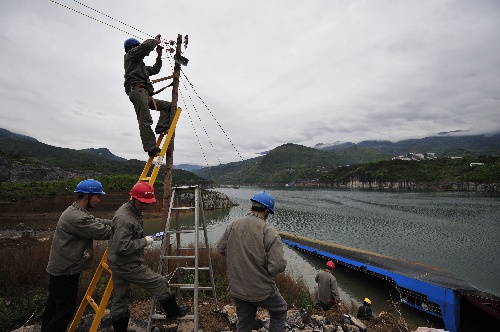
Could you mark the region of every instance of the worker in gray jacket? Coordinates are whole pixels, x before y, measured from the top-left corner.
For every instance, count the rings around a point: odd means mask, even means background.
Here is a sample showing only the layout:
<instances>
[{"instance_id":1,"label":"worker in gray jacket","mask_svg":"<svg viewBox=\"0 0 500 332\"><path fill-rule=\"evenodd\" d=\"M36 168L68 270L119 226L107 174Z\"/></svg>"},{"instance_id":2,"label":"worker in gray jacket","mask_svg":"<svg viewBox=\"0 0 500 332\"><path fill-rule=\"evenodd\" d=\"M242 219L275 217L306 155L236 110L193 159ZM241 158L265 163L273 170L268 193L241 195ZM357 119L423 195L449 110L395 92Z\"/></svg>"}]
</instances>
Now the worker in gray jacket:
<instances>
[{"instance_id":1,"label":"worker in gray jacket","mask_svg":"<svg viewBox=\"0 0 500 332\"><path fill-rule=\"evenodd\" d=\"M118 332L126 332L130 316L129 308L130 294L130 284L134 284L146 290L159 301L162 308L165 312L167 318L174 318L185 315L189 311L189 306L178 306L175 297L168 286L167 279L163 276L151 270L145 263L144 248L153 242L153 238L149 236L144 237L142 213L152 203L156 201L153 188L148 182L137 182L130 192L132 199L117 210L112 220L112 232L108 249L108 263L112 271L113 281L114 286L111 313L113 324L113 331Z\"/></svg>"},{"instance_id":2,"label":"worker in gray jacket","mask_svg":"<svg viewBox=\"0 0 500 332\"><path fill-rule=\"evenodd\" d=\"M336 280L332 273L335 268L335 265L333 261L327 261L326 264L325 269L321 269L317 274L315 278L317 285L314 292L315 301L315 305L322 308L325 311L330 309L335 306L340 304L340 298L339 294L338 287Z\"/></svg>"},{"instance_id":3,"label":"worker in gray jacket","mask_svg":"<svg viewBox=\"0 0 500 332\"><path fill-rule=\"evenodd\" d=\"M284 258L284 252L281 239L274 227L266 222L269 214L274 214L274 198L268 193L264 191L256 193L251 199L252 203L251 211L247 215L232 222L227 228L217 244L217 249L220 254L226 257L227 270L230 292L234 299L238 318L237 325L237 331L251 332L255 320L257 307L261 307L269 311L270 319L269 332L283 332L285 327L287 312L287 305L275 284L273 277L285 270L287 262Z\"/></svg>"},{"instance_id":4,"label":"worker in gray jacket","mask_svg":"<svg viewBox=\"0 0 500 332\"><path fill-rule=\"evenodd\" d=\"M82 271L91 267L93 255L93 239L102 240L108 239L111 233L111 220L97 218L90 214L88 210L95 207L100 201L100 197L105 193L100 182L93 179L88 179L81 182L76 186L77 200L63 212L58 221L52 242L47 270L50 275L49 288L49 294L42 319L41 331L65 331L71 321L76 310L76 304L79 280Z\"/></svg>"},{"instance_id":5,"label":"worker in gray jacket","mask_svg":"<svg viewBox=\"0 0 500 332\"><path fill-rule=\"evenodd\" d=\"M160 116L155 129L156 134L160 134L165 132L169 129L170 123L171 103L168 101L159 100L152 97L154 91L149 76L158 74L162 66L162 47L159 45L161 41L161 35L157 35L154 39L149 39L141 43L136 39L132 38L127 39L124 44L125 51L124 62L125 75L124 76L124 86L126 92L134 106L139 126L140 135L144 149L150 157L158 154L161 150L156 145L156 139L151 127L153 123L150 110L156 110L160 112ZM154 66L146 66L143 60L155 47L158 54Z\"/></svg>"}]
</instances>

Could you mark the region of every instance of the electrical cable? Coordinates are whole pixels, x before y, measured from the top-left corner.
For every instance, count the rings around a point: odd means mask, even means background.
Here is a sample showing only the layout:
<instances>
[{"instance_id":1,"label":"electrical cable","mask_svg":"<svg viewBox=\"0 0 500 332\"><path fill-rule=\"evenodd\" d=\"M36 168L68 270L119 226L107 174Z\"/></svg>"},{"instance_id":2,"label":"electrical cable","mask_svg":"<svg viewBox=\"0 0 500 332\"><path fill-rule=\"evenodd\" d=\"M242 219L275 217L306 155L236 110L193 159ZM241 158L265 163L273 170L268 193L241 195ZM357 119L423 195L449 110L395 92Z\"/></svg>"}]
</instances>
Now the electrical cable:
<instances>
[{"instance_id":1,"label":"electrical cable","mask_svg":"<svg viewBox=\"0 0 500 332\"><path fill-rule=\"evenodd\" d=\"M244 161L240 153L227 134L218 121L213 114L210 109L199 95L193 85L189 80L182 69L181 70L183 76L184 76L196 95L201 101L219 127L226 137L238 155L241 161Z\"/></svg>"},{"instance_id":2,"label":"electrical cable","mask_svg":"<svg viewBox=\"0 0 500 332\"><path fill-rule=\"evenodd\" d=\"M182 74L189 84L193 91L200 100L230 143L234 150L235 150L241 161L244 161L240 153L208 106L200 96L182 69L181 70ZM54 0L48 0L62 7L84 16L112 28L136 38L142 38L133 34L132 34L127 31L91 16ZM149 37L153 37L153 35L149 34L121 21L76 0L73 1L95 12L119 23ZM205 127L206 126L201 125L208 139L210 144L216 155L219 164L222 164ZM199 144L203 154L206 163L208 164L207 160L197 133L194 127L194 123L190 115L189 117ZM188 92L187 94L199 119L200 123L202 123L202 121L192 99L190 94ZM166 56L172 69L173 68L172 57ZM163 40L166 46L170 46L169 41ZM181 95L184 104L186 104L183 95ZM183 83L184 88L187 92L187 86Z\"/></svg>"}]
</instances>

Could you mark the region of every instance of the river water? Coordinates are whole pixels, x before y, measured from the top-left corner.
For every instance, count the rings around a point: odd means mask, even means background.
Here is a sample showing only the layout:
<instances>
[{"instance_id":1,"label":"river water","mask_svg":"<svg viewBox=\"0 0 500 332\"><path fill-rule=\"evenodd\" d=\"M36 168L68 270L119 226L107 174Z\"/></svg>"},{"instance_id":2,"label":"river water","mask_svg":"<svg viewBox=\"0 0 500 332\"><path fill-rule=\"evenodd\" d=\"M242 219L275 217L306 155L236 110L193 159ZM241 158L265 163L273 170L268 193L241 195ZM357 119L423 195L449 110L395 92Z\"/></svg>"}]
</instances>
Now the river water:
<instances>
[{"instance_id":1,"label":"river water","mask_svg":"<svg viewBox=\"0 0 500 332\"><path fill-rule=\"evenodd\" d=\"M500 296L500 197L485 194L456 192L392 192L319 189L267 189L276 200L275 213L268 221L278 230L417 262L423 263L448 270L479 289ZM334 273L338 281L342 298L359 304L366 295L373 301L374 311L388 310L387 301L397 296L386 286L341 268L337 268ZM229 209L204 212L210 242L215 244L230 221L247 213L250 207L249 198L261 188L243 187L239 189L225 188L216 188L241 205ZM318 269L324 266L324 261L286 248L285 252L288 262L287 271L293 275L302 277L310 287L314 287L314 277ZM421 326L426 323L437 325L431 318L405 308L403 313L407 321ZM150 223L150 232L159 231L157 223Z\"/></svg>"}]
</instances>

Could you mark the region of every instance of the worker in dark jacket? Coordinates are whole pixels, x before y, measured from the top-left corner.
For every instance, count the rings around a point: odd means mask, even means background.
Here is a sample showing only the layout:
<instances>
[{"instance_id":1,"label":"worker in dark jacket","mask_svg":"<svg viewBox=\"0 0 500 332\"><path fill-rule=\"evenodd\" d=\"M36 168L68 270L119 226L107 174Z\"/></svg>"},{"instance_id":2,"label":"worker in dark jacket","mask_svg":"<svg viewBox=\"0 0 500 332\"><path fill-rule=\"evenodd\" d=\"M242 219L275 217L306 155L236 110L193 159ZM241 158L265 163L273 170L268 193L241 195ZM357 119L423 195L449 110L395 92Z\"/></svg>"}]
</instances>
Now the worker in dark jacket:
<instances>
[{"instance_id":1,"label":"worker in dark jacket","mask_svg":"<svg viewBox=\"0 0 500 332\"><path fill-rule=\"evenodd\" d=\"M171 110L171 103L168 101L153 99L152 95L154 91L153 86L149 78L152 75L158 74L162 66L162 47L159 45L161 36L157 35L154 39L149 39L141 43L136 39L132 38L127 39L124 44L125 51L124 62L125 75L124 76L124 84L125 90L134 106L139 126L140 135L142 142L144 151L148 152L149 157L155 156L162 150L156 146L156 139L151 127L153 123L150 110L156 110L160 112L160 116L155 129L156 134L165 133L169 128L171 120L170 116ZM152 66L146 66L143 60L156 47L157 54L156 63Z\"/></svg>"},{"instance_id":2,"label":"worker in dark jacket","mask_svg":"<svg viewBox=\"0 0 500 332\"><path fill-rule=\"evenodd\" d=\"M357 317L357 318L365 320L370 320L374 317L373 316L371 305L371 301L369 298L365 298L363 302L363 305L358 308Z\"/></svg>"},{"instance_id":3,"label":"worker in dark jacket","mask_svg":"<svg viewBox=\"0 0 500 332\"><path fill-rule=\"evenodd\" d=\"M325 268L320 270L316 275L315 280L317 283L314 294L315 300L315 305L322 308L325 311L330 309L336 305L340 305L340 298L337 283L335 278L332 273L335 267L334 261L327 261Z\"/></svg>"},{"instance_id":4,"label":"worker in dark jacket","mask_svg":"<svg viewBox=\"0 0 500 332\"><path fill-rule=\"evenodd\" d=\"M284 257L284 252L281 239L274 227L266 222L269 215L274 213L274 198L268 193L263 191L254 195L251 200L252 204L251 211L245 216L236 220L229 224L217 244L217 249L220 254L226 257L227 271L229 282L229 289L235 303L237 315L237 331L251 332L255 320L257 307L261 307L268 310L270 315L270 323L268 331L273 332L284 332L287 313L287 305L275 284L273 277L285 270L287 262Z\"/></svg>"},{"instance_id":5,"label":"worker in dark jacket","mask_svg":"<svg viewBox=\"0 0 500 332\"><path fill-rule=\"evenodd\" d=\"M130 294L130 284L135 284L147 291L158 300L168 319L186 315L189 310L189 306L177 306L175 295L171 291L165 277L151 270L145 263L144 248L153 242L151 235L144 238L142 212L152 203L156 201L153 188L148 182L138 182L132 189L130 193L132 200L122 205L115 213L112 223L112 232L108 249L108 264L112 271L113 283L114 284L111 311L114 332L126 332L130 316L129 308Z\"/></svg>"},{"instance_id":6,"label":"worker in dark jacket","mask_svg":"<svg viewBox=\"0 0 500 332\"><path fill-rule=\"evenodd\" d=\"M100 196L105 193L99 181L92 179L88 179L79 183L74 192L78 194L76 201L63 212L58 221L52 242L47 270L50 275L49 288L49 294L42 319L41 331L65 331L71 321L76 310L76 304L79 280L82 271L91 267L93 255L93 239L103 240L108 239L111 233L111 220L97 218L90 214L88 210L95 207L100 201Z\"/></svg>"}]
</instances>

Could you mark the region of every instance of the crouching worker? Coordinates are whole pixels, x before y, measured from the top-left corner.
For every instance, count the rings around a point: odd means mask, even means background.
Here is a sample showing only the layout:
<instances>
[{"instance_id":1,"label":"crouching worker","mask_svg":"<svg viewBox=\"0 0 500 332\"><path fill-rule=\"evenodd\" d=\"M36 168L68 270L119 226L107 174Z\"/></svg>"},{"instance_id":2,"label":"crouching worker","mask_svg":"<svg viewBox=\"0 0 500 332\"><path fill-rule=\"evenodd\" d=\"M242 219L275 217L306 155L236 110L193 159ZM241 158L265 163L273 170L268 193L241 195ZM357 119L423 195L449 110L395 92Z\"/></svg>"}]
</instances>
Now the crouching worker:
<instances>
[{"instance_id":1,"label":"crouching worker","mask_svg":"<svg viewBox=\"0 0 500 332\"><path fill-rule=\"evenodd\" d=\"M331 261L327 261L325 269L320 270L316 275L315 280L318 284L315 288L314 297L316 307L320 307L325 311L330 309L336 305L340 303L340 298L337 283L335 278L332 273L336 265Z\"/></svg>"},{"instance_id":2,"label":"crouching worker","mask_svg":"<svg viewBox=\"0 0 500 332\"><path fill-rule=\"evenodd\" d=\"M134 284L146 290L159 301L162 308L165 312L167 318L173 318L185 316L189 309L189 306L177 306L175 295L171 291L165 277L151 270L145 263L144 248L153 241L152 237L143 235L143 223L142 214L150 204L156 201L153 187L147 182L136 183L130 192L132 199L120 207L113 216L111 235L108 250L108 263L112 271L113 282L114 286L111 312L114 332L121 331L126 332L130 316L129 308L130 294L130 284Z\"/></svg>"},{"instance_id":3,"label":"crouching worker","mask_svg":"<svg viewBox=\"0 0 500 332\"><path fill-rule=\"evenodd\" d=\"M363 302L363 305L358 308L357 317L357 318L365 320L369 320L368 321L373 318L373 315L371 307L371 301L369 298L365 298Z\"/></svg>"}]
</instances>

